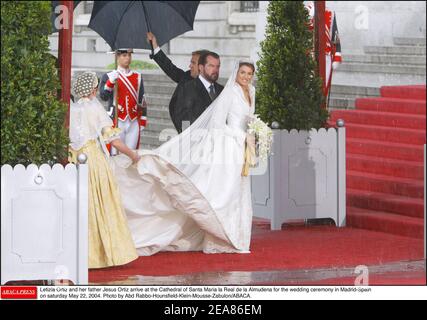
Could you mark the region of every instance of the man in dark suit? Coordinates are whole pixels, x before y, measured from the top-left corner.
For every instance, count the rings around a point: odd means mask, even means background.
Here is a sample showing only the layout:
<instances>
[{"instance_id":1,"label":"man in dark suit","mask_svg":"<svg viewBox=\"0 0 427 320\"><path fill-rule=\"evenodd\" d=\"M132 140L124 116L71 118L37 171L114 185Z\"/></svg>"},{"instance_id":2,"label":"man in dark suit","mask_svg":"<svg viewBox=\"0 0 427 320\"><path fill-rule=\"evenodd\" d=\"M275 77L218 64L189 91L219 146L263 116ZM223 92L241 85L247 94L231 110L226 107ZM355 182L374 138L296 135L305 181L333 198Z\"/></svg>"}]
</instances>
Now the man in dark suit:
<instances>
[{"instance_id":1,"label":"man in dark suit","mask_svg":"<svg viewBox=\"0 0 427 320\"><path fill-rule=\"evenodd\" d=\"M183 123L188 122L192 124L216 98L220 94L223 89L223 86L217 83L219 75L220 63L220 59L219 55L213 52L208 52L201 55L198 62L199 74L195 79L185 82L177 88L176 107L180 115L180 119L181 121L177 130L180 132L185 128L182 127Z\"/></svg>"},{"instance_id":2,"label":"man in dark suit","mask_svg":"<svg viewBox=\"0 0 427 320\"><path fill-rule=\"evenodd\" d=\"M198 61L201 54L208 52L207 50L200 50L192 52L191 61L190 60L189 70L185 71L175 66L172 62L158 46L156 38L154 34L148 31L147 36L147 41L151 41L153 45L154 50L154 54L150 54L150 58L153 59L166 74L169 78L178 84L173 94L169 104L169 111L171 119L175 127L179 132L181 127L181 122L180 115L177 111L176 105L176 101L178 89L181 83L192 80L197 77L199 73L198 66Z\"/></svg>"}]
</instances>

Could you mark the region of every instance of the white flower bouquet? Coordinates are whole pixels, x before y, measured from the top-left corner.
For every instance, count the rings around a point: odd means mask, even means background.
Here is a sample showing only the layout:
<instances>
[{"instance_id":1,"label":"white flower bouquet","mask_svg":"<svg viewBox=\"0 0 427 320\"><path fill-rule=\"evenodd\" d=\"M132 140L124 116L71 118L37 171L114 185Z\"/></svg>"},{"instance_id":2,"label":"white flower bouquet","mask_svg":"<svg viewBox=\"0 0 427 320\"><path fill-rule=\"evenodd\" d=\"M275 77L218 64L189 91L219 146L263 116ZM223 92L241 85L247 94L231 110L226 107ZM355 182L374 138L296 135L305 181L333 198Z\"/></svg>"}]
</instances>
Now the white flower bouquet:
<instances>
[{"instance_id":1,"label":"white flower bouquet","mask_svg":"<svg viewBox=\"0 0 427 320\"><path fill-rule=\"evenodd\" d=\"M256 167L257 163L257 160L266 161L268 157L271 153L273 138L273 134L271 128L264 122L260 119L258 115L252 115L248 121L247 134L254 136L255 140L255 145L252 145L252 143L246 144L245 153L245 162L243 166L242 173L243 176L247 176L249 173L249 167Z\"/></svg>"},{"instance_id":2,"label":"white flower bouquet","mask_svg":"<svg viewBox=\"0 0 427 320\"><path fill-rule=\"evenodd\" d=\"M256 146L256 156L263 161L266 161L268 156L271 152L273 139L273 134L271 128L264 122L260 119L258 115L255 115L251 117L248 123L248 128L247 132L255 136Z\"/></svg>"}]
</instances>

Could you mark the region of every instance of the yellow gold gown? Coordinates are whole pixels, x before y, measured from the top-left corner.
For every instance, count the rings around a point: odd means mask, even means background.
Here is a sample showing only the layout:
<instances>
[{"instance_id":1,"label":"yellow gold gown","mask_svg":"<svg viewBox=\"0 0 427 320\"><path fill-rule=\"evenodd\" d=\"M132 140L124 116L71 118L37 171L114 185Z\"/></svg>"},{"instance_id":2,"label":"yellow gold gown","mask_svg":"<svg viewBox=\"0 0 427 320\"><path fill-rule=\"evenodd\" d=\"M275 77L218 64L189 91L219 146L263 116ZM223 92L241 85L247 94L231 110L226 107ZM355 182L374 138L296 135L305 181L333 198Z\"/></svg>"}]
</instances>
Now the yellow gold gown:
<instances>
[{"instance_id":1,"label":"yellow gold gown","mask_svg":"<svg viewBox=\"0 0 427 320\"><path fill-rule=\"evenodd\" d=\"M105 144L118 137L120 129L112 127L112 122L103 107L96 98L90 99L80 99L78 103L72 105L70 113L70 135L69 162L77 163L77 158L80 153L85 153L88 159L89 183L88 219L89 225L89 268L101 268L126 264L134 260L138 257L132 237L128 226L119 191L107 159L105 150Z\"/></svg>"}]
</instances>

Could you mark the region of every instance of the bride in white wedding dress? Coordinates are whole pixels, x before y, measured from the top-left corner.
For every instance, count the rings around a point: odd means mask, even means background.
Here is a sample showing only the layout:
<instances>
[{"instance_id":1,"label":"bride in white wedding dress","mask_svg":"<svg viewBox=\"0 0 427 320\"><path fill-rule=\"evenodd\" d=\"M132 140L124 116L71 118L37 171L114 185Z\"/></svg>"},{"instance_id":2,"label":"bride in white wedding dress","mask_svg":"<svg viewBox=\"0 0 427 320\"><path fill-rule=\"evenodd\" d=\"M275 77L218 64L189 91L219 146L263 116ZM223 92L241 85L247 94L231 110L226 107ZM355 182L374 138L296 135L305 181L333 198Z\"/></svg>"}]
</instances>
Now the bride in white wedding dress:
<instances>
[{"instance_id":1,"label":"bride in white wedding dress","mask_svg":"<svg viewBox=\"0 0 427 320\"><path fill-rule=\"evenodd\" d=\"M245 143L254 143L254 139L246 134L248 120L254 114L255 100L255 90L251 82L255 68L252 63L239 61L222 92L217 98L191 126L165 143L155 150L140 150L141 159L134 166L125 155L111 156L110 161L117 180L132 236L139 255L143 256L155 254L160 251L202 251L206 253L249 253L252 222L252 211L250 181L250 176L241 176L243 171Z\"/></svg>"}]
</instances>

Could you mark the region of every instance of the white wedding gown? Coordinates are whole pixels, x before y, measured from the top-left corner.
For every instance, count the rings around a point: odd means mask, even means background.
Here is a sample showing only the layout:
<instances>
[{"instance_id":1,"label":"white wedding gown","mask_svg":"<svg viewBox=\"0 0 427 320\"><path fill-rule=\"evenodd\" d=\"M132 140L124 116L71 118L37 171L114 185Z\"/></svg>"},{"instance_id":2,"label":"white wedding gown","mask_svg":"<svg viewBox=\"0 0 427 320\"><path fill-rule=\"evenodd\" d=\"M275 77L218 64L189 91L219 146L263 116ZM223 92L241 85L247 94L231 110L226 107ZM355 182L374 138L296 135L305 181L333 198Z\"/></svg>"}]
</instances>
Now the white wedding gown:
<instances>
[{"instance_id":1,"label":"white wedding gown","mask_svg":"<svg viewBox=\"0 0 427 320\"><path fill-rule=\"evenodd\" d=\"M129 159L123 155L111 157L110 161L118 183L129 225L138 253L143 256L155 254L160 251L202 251L206 253L234 252L249 253L250 247L252 213L250 177L241 175L243 163L247 123L249 118L254 112L255 88L250 84L251 106L245 99L241 88L235 81L238 68L237 63L235 69L221 94L189 128L154 150L140 150L141 160L135 165L130 165Z\"/></svg>"}]
</instances>

